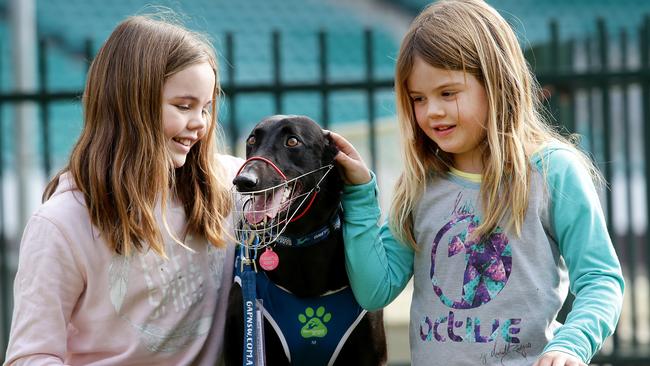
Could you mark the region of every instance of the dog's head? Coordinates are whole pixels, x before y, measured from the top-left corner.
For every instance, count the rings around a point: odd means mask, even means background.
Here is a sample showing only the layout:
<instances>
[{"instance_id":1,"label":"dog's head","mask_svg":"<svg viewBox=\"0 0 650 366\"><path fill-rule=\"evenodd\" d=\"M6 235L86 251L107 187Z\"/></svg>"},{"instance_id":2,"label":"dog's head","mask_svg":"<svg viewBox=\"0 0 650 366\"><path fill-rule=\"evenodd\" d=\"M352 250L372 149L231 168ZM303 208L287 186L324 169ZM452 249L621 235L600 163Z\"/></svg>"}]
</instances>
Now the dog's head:
<instances>
[{"instance_id":1,"label":"dog's head","mask_svg":"<svg viewBox=\"0 0 650 366\"><path fill-rule=\"evenodd\" d=\"M317 123L305 116L294 116L276 115L264 119L256 125L246 140L246 155L247 161L232 182L240 193L254 193L244 209L245 218L249 225L256 226L262 222L278 220L294 217L300 210L304 210L314 195L310 193L315 188L320 191L311 208L318 215L329 215L338 207L342 182L337 170L328 168L334 164L334 156L339 152L328 136ZM261 191L264 194L254 194Z\"/></svg>"}]
</instances>

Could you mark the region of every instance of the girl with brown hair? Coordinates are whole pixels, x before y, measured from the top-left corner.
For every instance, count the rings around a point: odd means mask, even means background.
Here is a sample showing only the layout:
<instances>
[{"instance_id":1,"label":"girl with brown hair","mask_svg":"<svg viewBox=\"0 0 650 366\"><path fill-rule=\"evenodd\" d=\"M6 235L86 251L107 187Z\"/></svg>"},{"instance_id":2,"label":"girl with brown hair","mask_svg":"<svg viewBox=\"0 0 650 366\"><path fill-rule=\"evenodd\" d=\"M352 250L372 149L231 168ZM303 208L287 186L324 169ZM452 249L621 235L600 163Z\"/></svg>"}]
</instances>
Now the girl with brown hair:
<instances>
[{"instance_id":1,"label":"girl with brown hair","mask_svg":"<svg viewBox=\"0 0 650 366\"><path fill-rule=\"evenodd\" d=\"M6 364L170 364L213 364L220 359L226 301L231 282L234 246L230 242L228 216L232 205L228 189L240 160L215 152L217 127L217 98L220 92L216 57L210 43L201 36L173 23L144 16L134 16L119 24L99 51L90 68L83 97L84 126L67 165L46 187L43 204L29 220L22 239L14 292L14 311Z\"/></svg>"}]
</instances>

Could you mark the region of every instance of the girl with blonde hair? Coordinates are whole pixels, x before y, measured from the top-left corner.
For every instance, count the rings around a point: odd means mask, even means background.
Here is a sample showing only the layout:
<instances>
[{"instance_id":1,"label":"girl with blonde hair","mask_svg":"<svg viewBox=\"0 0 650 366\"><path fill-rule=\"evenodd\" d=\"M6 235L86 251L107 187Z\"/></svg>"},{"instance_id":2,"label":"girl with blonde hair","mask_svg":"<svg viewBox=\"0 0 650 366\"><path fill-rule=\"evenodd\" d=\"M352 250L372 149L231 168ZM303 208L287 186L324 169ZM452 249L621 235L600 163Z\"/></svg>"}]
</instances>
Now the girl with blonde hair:
<instances>
[{"instance_id":1,"label":"girl with blonde hair","mask_svg":"<svg viewBox=\"0 0 650 366\"><path fill-rule=\"evenodd\" d=\"M583 365L589 362L616 326L621 310L624 284L619 263L612 245L593 180L600 177L587 157L572 144L545 124L540 114L539 92L513 30L493 8L481 0L441 0L429 6L415 19L402 42L396 66L395 88L405 167L397 183L388 220L383 226L377 224L380 217L375 181L352 146L340 136L332 134L342 152L337 157L348 183L344 196L346 259L352 287L359 303L367 309L378 309L390 303L414 277L410 322L411 357L413 365ZM576 298L564 324L555 321L570 288Z\"/></svg>"},{"instance_id":2,"label":"girl with blonde hair","mask_svg":"<svg viewBox=\"0 0 650 366\"><path fill-rule=\"evenodd\" d=\"M28 222L22 239L14 291L14 310L6 364L17 365L63 364L74 365L139 364L214 364L220 360L226 304L231 281L234 250L227 217L232 205L228 189L240 160L216 153L217 99L220 92L216 57L211 45L201 36L171 22L144 16L129 17L118 25L101 48L90 67L83 96L84 126L67 165L46 187L43 203Z\"/></svg>"}]
</instances>

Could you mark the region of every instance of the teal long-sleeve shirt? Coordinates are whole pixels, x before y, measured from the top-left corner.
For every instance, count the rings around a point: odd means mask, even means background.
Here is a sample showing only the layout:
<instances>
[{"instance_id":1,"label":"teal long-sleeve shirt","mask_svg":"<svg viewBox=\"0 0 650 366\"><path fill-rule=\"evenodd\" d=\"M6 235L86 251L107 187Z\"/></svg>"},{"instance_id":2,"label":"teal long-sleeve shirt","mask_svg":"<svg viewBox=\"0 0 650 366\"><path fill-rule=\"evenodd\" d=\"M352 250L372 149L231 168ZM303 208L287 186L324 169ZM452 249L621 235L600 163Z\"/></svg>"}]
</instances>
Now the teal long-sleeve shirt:
<instances>
[{"instance_id":1,"label":"teal long-sleeve shirt","mask_svg":"<svg viewBox=\"0 0 650 366\"><path fill-rule=\"evenodd\" d=\"M624 285L620 265L609 236L597 193L589 175L572 151L551 145L534 155L531 161L535 173L531 180L529 206L520 237L511 235L499 227L486 241L472 242L470 233L480 222L480 177L453 173L431 178L418 205L414 209L414 232L418 248L417 252L397 240L386 223L381 224L375 180L363 185L344 187L344 232L347 270L355 296L363 307L371 310L386 306L403 290L410 278L414 276L414 292L411 306L410 339L413 364L495 364L530 365L542 353L553 350L569 353L588 363L615 328L621 311ZM567 284L576 298L564 325L554 320L567 295Z\"/></svg>"}]
</instances>

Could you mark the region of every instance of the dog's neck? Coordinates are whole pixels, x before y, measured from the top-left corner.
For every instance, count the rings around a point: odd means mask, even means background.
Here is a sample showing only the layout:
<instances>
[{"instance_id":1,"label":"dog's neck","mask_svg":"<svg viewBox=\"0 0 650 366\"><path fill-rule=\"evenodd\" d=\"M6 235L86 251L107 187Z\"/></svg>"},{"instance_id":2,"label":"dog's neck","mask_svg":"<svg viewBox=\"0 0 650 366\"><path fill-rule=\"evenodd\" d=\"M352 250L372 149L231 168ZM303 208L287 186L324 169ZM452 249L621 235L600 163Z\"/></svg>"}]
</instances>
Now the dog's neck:
<instances>
[{"instance_id":1,"label":"dog's neck","mask_svg":"<svg viewBox=\"0 0 650 366\"><path fill-rule=\"evenodd\" d=\"M341 229L340 208L337 208L331 216L325 225L306 234L296 235L291 235L285 234L278 236L276 243L278 246L295 247L293 248L310 246L320 242Z\"/></svg>"},{"instance_id":2,"label":"dog's neck","mask_svg":"<svg viewBox=\"0 0 650 366\"><path fill-rule=\"evenodd\" d=\"M330 291L336 290L349 284L346 271L342 237L342 232L339 224L339 229L335 230L330 229L328 235L323 235L322 239L312 245L295 246L288 246L276 245L273 250L278 254L280 263L275 270L267 272L268 277L273 283L286 289L298 297L310 297L319 296ZM311 211L307 216L287 226L287 231L282 235L294 238L301 238L317 232L323 227L323 223L329 227L341 215L338 205L333 208L321 207ZM331 205L331 201L321 199L316 203ZM316 225L308 225L312 222Z\"/></svg>"},{"instance_id":3,"label":"dog's neck","mask_svg":"<svg viewBox=\"0 0 650 366\"><path fill-rule=\"evenodd\" d=\"M313 245L294 247L278 245L273 249L279 256L279 265L276 269L266 272L270 280L277 285L282 287L299 297L308 297L321 296L329 291L333 291L349 285L345 264L342 229L332 230L319 241ZM286 227L283 236L294 238L303 238L313 233L314 237L324 226L329 226L331 222L340 217L342 212L340 206L342 190L342 182L338 175L329 175L322 183L312 206L301 218L290 223Z\"/></svg>"}]
</instances>

